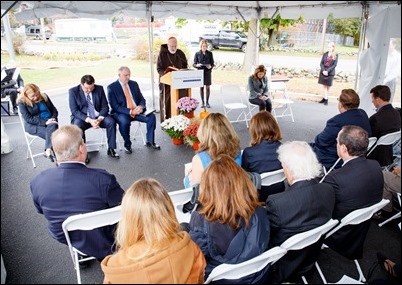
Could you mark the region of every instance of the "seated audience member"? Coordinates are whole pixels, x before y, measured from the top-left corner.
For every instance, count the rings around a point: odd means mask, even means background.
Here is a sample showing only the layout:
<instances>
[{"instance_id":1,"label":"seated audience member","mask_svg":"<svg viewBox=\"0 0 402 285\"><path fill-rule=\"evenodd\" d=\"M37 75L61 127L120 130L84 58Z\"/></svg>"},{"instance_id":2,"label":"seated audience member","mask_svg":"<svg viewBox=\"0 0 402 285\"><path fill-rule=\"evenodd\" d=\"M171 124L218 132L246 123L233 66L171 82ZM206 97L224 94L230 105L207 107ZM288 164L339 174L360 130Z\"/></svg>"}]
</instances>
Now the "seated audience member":
<instances>
[{"instance_id":1,"label":"seated audience member","mask_svg":"<svg viewBox=\"0 0 402 285\"><path fill-rule=\"evenodd\" d=\"M19 72L19 68L11 68L7 69L4 65L1 70L1 97L4 98L8 96L10 97L10 99L12 106L12 110L14 114L18 114L17 97L21 90L24 86L24 82Z\"/></svg>"},{"instance_id":2,"label":"seated audience member","mask_svg":"<svg viewBox=\"0 0 402 285\"><path fill-rule=\"evenodd\" d=\"M86 141L85 135L85 131L90 128L106 128L108 144L108 148L107 152L108 156L115 158L119 158L119 156L116 152L116 122L109 114L109 105L104 91L103 86L95 84L95 78L91 75L84 75L81 79L81 84L69 89L69 104L71 112L71 123L78 126L82 129L84 142ZM86 163L89 163L89 157L86 158Z\"/></svg>"},{"instance_id":3,"label":"seated audience member","mask_svg":"<svg viewBox=\"0 0 402 285\"><path fill-rule=\"evenodd\" d=\"M265 209L259 205L257 191L247 174L229 155L221 154L212 161L202 174L199 192L199 207L192 213L188 227L191 238L196 242L203 252L207 262L205 273L205 280L214 268L222 263L237 264L257 256L267 250L269 241L269 221ZM230 284L253 284L263 282L269 270L268 266L258 273L236 280L230 280Z\"/></svg>"},{"instance_id":4,"label":"seated audience member","mask_svg":"<svg viewBox=\"0 0 402 285\"><path fill-rule=\"evenodd\" d=\"M266 75L267 70L264 65L258 65L253 74L249 77L248 81L249 97L249 101L251 104L258 105L260 111L265 110L271 113L272 107L272 103L269 97L269 82Z\"/></svg>"},{"instance_id":5,"label":"seated audience member","mask_svg":"<svg viewBox=\"0 0 402 285\"><path fill-rule=\"evenodd\" d=\"M44 215L48 222L49 233L53 238L62 243L67 244L62 228L62 224L66 218L73 215L111 208L120 205L124 191L116 180L115 176L102 169L88 169L84 162L87 154L86 146L82 137L82 131L77 125L63 125L51 136L59 167L48 169L35 176L31 181L30 186L34 204L38 212ZM112 225L89 231L78 231L70 232L71 243L76 248L87 255L95 257L100 261L106 256L113 252L115 226Z\"/></svg>"},{"instance_id":6,"label":"seated audience member","mask_svg":"<svg viewBox=\"0 0 402 285\"><path fill-rule=\"evenodd\" d=\"M131 71L127 66L121 66L118 71L118 80L108 85L107 90L109 102L111 109L111 114L119 125L119 129L124 141L125 153L132 154L132 143L130 137L130 127L132 121L138 121L146 124L147 131L146 136L146 146L156 150L160 150L160 146L155 143L155 138L156 118L154 112L147 115L142 115L146 110L146 102L140 90L138 83L134 80L130 80Z\"/></svg>"},{"instance_id":7,"label":"seated audience member","mask_svg":"<svg viewBox=\"0 0 402 285\"><path fill-rule=\"evenodd\" d=\"M242 167L248 172L255 172L260 174L266 172L277 170L282 168L280 161L278 159L277 149L281 144L280 140L282 139L281 132L278 124L274 117L268 111L260 111L251 118L249 131L251 139L250 144L251 146L244 148L242 155ZM265 202L269 194L281 192L284 190L284 182L278 183L267 187L263 186L259 191L259 200Z\"/></svg>"},{"instance_id":8,"label":"seated audience member","mask_svg":"<svg viewBox=\"0 0 402 285\"><path fill-rule=\"evenodd\" d=\"M338 158L336 148L337 143L336 138L342 127L346 125L356 125L361 127L367 131L369 136L371 136L371 129L369 119L365 111L358 108L360 103L359 95L352 89L343 89L338 99L338 109L340 113L328 120L324 129L321 133L316 136L314 141L311 145L321 164L328 169L336 162ZM336 168L340 167L339 163Z\"/></svg>"},{"instance_id":9,"label":"seated audience member","mask_svg":"<svg viewBox=\"0 0 402 285\"><path fill-rule=\"evenodd\" d=\"M317 178L321 175L322 167L308 143L300 141L284 142L278 149L279 159L284 170L289 186L283 193L269 195L266 204L266 208L270 222L270 248L278 246L293 235L310 230L326 223L331 219L335 201L334 189L329 185L319 183ZM287 253L285 256L275 263L270 274L272 283L281 283L289 279L295 274L305 273L311 269L318 258L321 248L322 242L318 242L304 249Z\"/></svg>"},{"instance_id":10,"label":"seated audience member","mask_svg":"<svg viewBox=\"0 0 402 285\"><path fill-rule=\"evenodd\" d=\"M53 154L51 137L54 131L58 130L58 111L48 96L44 93L42 93L37 85L30 83L25 86L21 95L18 99L18 106L22 117L24 121L25 130L32 135L38 136L45 140L45 149L44 156L48 158L51 162L55 162L54 152Z\"/></svg>"},{"instance_id":11,"label":"seated audience member","mask_svg":"<svg viewBox=\"0 0 402 285\"><path fill-rule=\"evenodd\" d=\"M332 218L340 220L353 211L359 209L367 207L381 201L384 184L383 174L380 166L378 162L374 160L370 160L365 158L368 145L368 134L362 127L349 125L342 128L337 137L337 152L339 156L343 161L342 167L331 172L324 178L324 183L332 185L335 190L336 200ZM360 224L342 228L325 240L325 244L342 255L350 259L361 259L363 254L363 244L370 225L370 219Z\"/></svg>"},{"instance_id":12,"label":"seated audience member","mask_svg":"<svg viewBox=\"0 0 402 285\"><path fill-rule=\"evenodd\" d=\"M372 136L379 138L387 134L401 130L401 116L399 111L394 108L390 102L391 92L388 86L384 85L378 85L370 90L372 102L376 109L376 113L372 115L369 119L372 131ZM392 145L378 145L368 157L370 159L374 159L378 161L381 166L386 166L392 164L393 160L393 154Z\"/></svg>"},{"instance_id":13,"label":"seated audience member","mask_svg":"<svg viewBox=\"0 0 402 285\"><path fill-rule=\"evenodd\" d=\"M393 195L396 193L401 193L401 168L399 164L391 172L383 171L384 181L384 187L382 197L391 201L386 205L378 212L373 216L374 219L379 220L385 220L392 216L393 206Z\"/></svg>"},{"instance_id":14,"label":"seated audience member","mask_svg":"<svg viewBox=\"0 0 402 285\"><path fill-rule=\"evenodd\" d=\"M143 178L136 181L125 193L122 201L121 212L121 218L116 231L116 238L117 252L105 258L101 263L101 267L105 275L104 283L113 284L160 284L164 283L177 284L202 284L206 262L203 254L200 249L192 240L187 232L182 231L176 217L174 207L167 191L159 182L151 178Z\"/></svg>"},{"instance_id":15,"label":"seated audience member","mask_svg":"<svg viewBox=\"0 0 402 285\"><path fill-rule=\"evenodd\" d=\"M202 120L197 133L200 143L198 151L192 158L192 168L186 169L185 172L184 185L186 188L200 183L202 173L212 160L216 158L221 154L227 154L235 160L241 166L241 159L240 140L234 128L227 118L222 113L210 113L207 117Z\"/></svg>"}]
</instances>

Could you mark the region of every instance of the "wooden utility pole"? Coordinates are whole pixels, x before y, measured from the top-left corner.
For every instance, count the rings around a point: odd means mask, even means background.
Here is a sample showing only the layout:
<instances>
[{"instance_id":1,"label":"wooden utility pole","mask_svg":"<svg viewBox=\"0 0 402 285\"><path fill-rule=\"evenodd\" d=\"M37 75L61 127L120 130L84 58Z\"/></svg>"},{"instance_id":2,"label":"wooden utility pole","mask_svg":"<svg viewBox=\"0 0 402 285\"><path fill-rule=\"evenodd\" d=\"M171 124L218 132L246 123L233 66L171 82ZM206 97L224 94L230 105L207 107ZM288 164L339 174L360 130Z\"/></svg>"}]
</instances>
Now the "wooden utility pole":
<instances>
[{"instance_id":1,"label":"wooden utility pole","mask_svg":"<svg viewBox=\"0 0 402 285\"><path fill-rule=\"evenodd\" d=\"M320 54L323 54L325 50L325 39L326 33L327 19L325 19L327 18L323 19L322 36L321 45Z\"/></svg>"}]
</instances>

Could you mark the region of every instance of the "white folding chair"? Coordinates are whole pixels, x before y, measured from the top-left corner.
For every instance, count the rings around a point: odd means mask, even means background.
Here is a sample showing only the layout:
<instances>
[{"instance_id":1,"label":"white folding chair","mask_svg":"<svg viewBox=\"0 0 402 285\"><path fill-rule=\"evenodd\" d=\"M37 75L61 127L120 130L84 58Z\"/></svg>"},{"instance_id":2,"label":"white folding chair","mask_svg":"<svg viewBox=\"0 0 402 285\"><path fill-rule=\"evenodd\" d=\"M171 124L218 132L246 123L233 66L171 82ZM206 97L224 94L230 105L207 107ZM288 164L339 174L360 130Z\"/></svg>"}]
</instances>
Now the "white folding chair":
<instances>
[{"instance_id":1,"label":"white folding chair","mask_svg":"<svg viewBox=\"0 0 402 285\"><path fill-rule=\"evenodd\" d=\"M20 111L18 109L18 113L20 121L24 135L27 146L27 159L29 159L30 158L32 162L34 168L36 168L36 165L34 159L36 157L45 155L44 154L44 150L38 153L33 153L32 149L32 145L36 139L43 139L38 136L29 134L25 129L24 121L22 115Z\"/></svg>"},{"instance_id":2,"label":"white folding chair","mask_svg":"<svg viewBox=\"0 0 402 285\"><path fill-rule=\"evenodd\" d=\"M170 197L172 200L175 210L176 216L179 222L180 223L184 222L188 223L190 220L191 214L190 212L184 213L183 210L183 206L186 202L190 201L193 193L193 191L192 187L191 187L180 190L172 191L173 192L168 192Z\"/></svg>"},{"instance_id":3,"label":"white folding chair","mask_svg":"<svg viewBox=\"0 0 402 285\"><path fill-rule=\"evenodd\" d=\"M80 270L79 263L94 259L96 257L88 256L82 252L72 246L69 234L70 231L81 230L92 230L101 227L115 224L119 222L121 217L121 206L117 206L112 208L91 212L83 214L79 214L68 217L62 224L62 228L66 239L69 250L77 276L77 280L78 284L81 284L81 275ZM79 260L79 255L86 257Z\"/></svg>"},{"instance_id":4,"label":"white folding chair","mask_svg":"<svg viewBox=\"0 0 402 285\"><path fill-rule=\"evenodd\" d=\"M293 235L282 243L280 247L286 250L287 252L293 250L300 250L305 248L317 242L321 237L323 235L332 229L336 225L340 222L335 219L330 219L329 221L322 225L307 231ZM301 276L302 280L303 280L304 284L308 284L306 278L303 276Z\"/></svg>"},{"instance_id":5,"label":"white folding chair","mask_svg":"<svg viewBox=\"0 0 402 285\"><path fill-rule=\"evenodd\" d=\"M278 170L262 173L260 174L261 178L261 186L269 186L283 181L286 179L283 168Z\"/></svg>"},{"instance_id":6,"label":"white folding chair","mask_svg":"<svg viewBox=\"0 0 402 285\"><path fill-rule=\"evenodd\" d=\"M393 220L401 217L401 211L400 209L399 212L395 214L386 220L380 223L378 226L381 227L389 222ZM401 193L394 193L398 196L397 197L399 204L399 208L401 209Z\"/></svg>"},{"instance_id":7,"label":"white folding chair","mask_svg":"<svg viewBox=\"0 0 402 285\"><path fill-rule=\"evenodd\" d=\"M246 93L246 97L245 99L247 103L248 108L248 112L247 116L248 120L251 120L252 117L255 112L256 108L259 112L259 106L254 104L250 103L249 98L249 87L247 83L245 89L246 90L245 95Z\"/></svg>"},{"instance_id":8,"label":"white folding chair","mask_svg":"<svg viewBox=\"0 0 402 285\"><path fill-rule=\"evenodd\" d=\"M287 251L281 247L277 246L249 260L236 264L223 264L219 265L213 269L204 284L208 284L213 281L225 279L231 280L240 278L258 272L262 270L268 265L273 264L285 255Z\"/></svg>"},{"instance_id":9,"label":"white folding chair","mask_svg":"<svg viewBox=\"0 0 402 285\"><path fill-rule=\"evenodd\" d=\"M386 199L382 199L381 201L371 206L355 210L350 213L344 217L336 227L335 227L325 235L325 239L326 239L340 229L348 225L356 225L368 220L372 217L374 213L375 213L385 206L390 201ZM355 259L354 262L356 266L357 270L359 274L358 282L365 282L366 280L357 259ZM315 265L324 284L328 284L326 279L322 272L320 267L316 261ZM325 240L324 242L325 245Z\"/></svg>"},{"instance_id":10,"label":"white folding chair","mask_svg":"<svg viewBox=\"0 0 402 285\"><path fill-rule=\"evenodd\" d=\"M134 131L133 140L136 140L136 138L141 138L143 142L144 145L146 145L146 140L143 132L142 129L141 125L142 123L138 121L133 121L132 124L134 128Z\"/></svg>"},{"instance_id":11,"label":"white folding chair","mask_svg":"<svg viewBox=\"0 0 402 285\"><path fill-rule=\"evenodd\" d=\"M396 143L401 140L401 130L381 136L367 154L368 157L378 145L392 145Z\"/></svg>"},{"instance_id":12,"label":"white folding chair","mask_svg":"<svg viewBox=\"0 0 402 285\"><path fill-rule=\"evenodd\" d=\"M223 107L224 109L224 113L231 123L245 121L248 129L248 105L244 104L243 99L243 95L241 89L238 85L231 84L229 85L221 85L221 95Z\"/></svg>"},{"instance_id":13,"label":"white folding chair","mask_svg":"<svg viewBox=\"0 0 402 285\"><path fill-rule=\"evenodd\" d=\"M292 118L292 122L294 122L294 118L292 109L291 105L295 102L289 98L287 93L286 82L272 82L272 78L271 74L272 70L272 67L267 67L267 76L269 83L269 91L271 96L272 108L272 113L275 118L286 117L288 116ZM275 98L276 93L282 93L282 98ZM285 108L278 113L277 109Z\"/></svg>"}]
</instances>

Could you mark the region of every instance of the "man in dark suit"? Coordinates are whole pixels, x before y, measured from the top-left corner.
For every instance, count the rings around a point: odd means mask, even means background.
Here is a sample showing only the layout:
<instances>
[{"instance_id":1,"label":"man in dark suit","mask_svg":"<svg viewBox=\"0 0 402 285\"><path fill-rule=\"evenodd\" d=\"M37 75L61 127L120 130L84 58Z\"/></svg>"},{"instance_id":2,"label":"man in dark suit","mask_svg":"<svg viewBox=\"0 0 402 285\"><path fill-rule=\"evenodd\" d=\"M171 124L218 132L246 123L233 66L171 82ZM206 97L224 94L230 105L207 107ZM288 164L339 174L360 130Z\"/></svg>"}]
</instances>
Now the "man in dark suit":
<instances>
[{"instance_id":1,"label":"man in dark suit","mask_svg":"<svg viewBox=\"0 0 402 285\"><path fill-rule=\"evenodd\" d=\"M269 195L266 204L271 229L270 244L270 248L279 245L291 236L314 228L323 225L331 219L335 201L335 196L333 188L329 185L319 183L316 178L320 176L322 167L308 143L299 141L283 143L278 149L279 158L289 185L285 192ZM273 266L273 270L271 275L273 283L281 283L287 280L294 275L303 274L311 269L318 257L321 250L322 240L299 251L290 252L282 258Z\"/></svg>"},{"instance_id":2,"label":"man in dark suit","mask_svg":"<svg viewBox=\"0 0 402 285\"><path fill-rule=\"evenodd\" d=\"M130 79L131 72L129 68L125 66L121 66L118 71L118 80L108 85L107 89L108 97L111 108L111 114L119 125L119 129L124 141L125 153L132 154L132 143L130 137L130 127L132 121L137 121L145 123L147 128L146 139L147 139L146 146L156 150L160 150L160 146L155 143L155 138L156 118L154 113L145 114L146 108L146 102L140 90L138 83Z\"/></svg>"},{"instance_id":3,"label":"man in dark suit","mask_svg":"<svg viewBox=\"0 0 402 285\"><path fill-rule=\"evenodd\" d=\"M340 113L328 120L324 129L321 133L316 136L314 141L311 145L321 164L328 169L337 161L338 157L336 149L336 137L343 126L348 125L356 125L361 127L367 131L370 137L371 135L371 129L368 116L364 110L358 109L360 102L359 95L352 89L343 89L338 99L338 109ZM336 168L340 168L340 164L336 167Z\"/></svg>"},{"instance_id":4,"label":"man in dark suit","mask_svg":"<svg viewBox=\"0 0 402 285\"><path fill-rule=\"evenodd\" d=\"M86 141L85 136L85 130L92 128L106 128L108 147L107 153L110 157L119 159L119 155L115 152L116 146L116 122L109 114L109 107L103 86L95 84L95 78L91 75L84 75L81 79L81 84L69 89L69 104L71 112L71 123L81 128L83 132L84 143ZM86 163L89 163L89 157L86 158Z\"/></svg>"},{"instance_id":5,"label":"man in dark suit","mask_svg":"<svg viewBox=\"0 0 402 285\"><path fill-rule=\"evenodd\" d=\"M376 113L369 118L370 123L372 131L372 136L379 138L384 135L401 130L401 117L400 113L394 108L390 102L391 94L390 88L385 85L378 85L370 90L372 102L376 109ZM377 160L381 166L385 166L390 165L393 161L393 152L392 145L387 146L385 145L380 145L374 149L368 158Z\"/></svg>"},{"instance_id":6,"label":"man in dark suit","mask_svg":"<svg viewBox=\"0 0 402 285\"><path fill-rule=\"evenodd\" d=\"M365 159L368 143L368 135L366 131L360 127L356 126L344 126L339 133L337 139L337 151L339 156L343 161L342 167L333 171L326 176L324 180L324 184L330 184L335 190L336 201L332 218L340 220L352 211L369 206L381 201L384 183L382 170L378 162L374 160ZM350 259L358 259L362 258L364 241L370 225L370 219L360 224L342 228L325 240L325 244L342 255Z\"/></svg>"},{"instance_id":7,"label":"man in dark suit","mask_svg":"<svg viewBox=\"0 0 402 285\"><path fill-rule=\"evenodd\" d=\"M65 236L62 229L62 224L66 218L75 214L86 213L114 207L121 203L124 191L116 180L115 176L102 169L93 169L87 168L84 162L87 154L86 145L82 138L82 130L75 125L64 125L52 134L53 147L60 167L51 168L44 171L32 178L30 185L34 204L38 212L44 215L48 222L48 228L51 236L59 242L66 244ZM108 226L88 231L75 231L70 234L72 245L87 255L96 257L100 261L106 256L113 253L114 235L115 226Z\"/></svg>"}]
</instances>

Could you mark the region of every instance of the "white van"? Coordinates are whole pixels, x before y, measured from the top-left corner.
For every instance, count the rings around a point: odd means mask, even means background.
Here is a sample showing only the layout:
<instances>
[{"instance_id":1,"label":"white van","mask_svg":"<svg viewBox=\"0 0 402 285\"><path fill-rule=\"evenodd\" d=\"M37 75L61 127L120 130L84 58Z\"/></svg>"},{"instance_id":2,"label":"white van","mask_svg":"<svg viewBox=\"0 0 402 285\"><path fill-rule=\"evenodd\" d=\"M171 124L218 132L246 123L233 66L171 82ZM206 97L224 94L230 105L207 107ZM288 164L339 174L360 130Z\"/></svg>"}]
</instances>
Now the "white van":
<instances>
[{"instance_id":1,"label":"white van","mask_svg":"<svg viewBox=\"0 0 402 285\"><path fill-rule=\"evenodd\" d=\"M25 33L27 37L27 38L31 38L39 40L43 38L42 37L41 26L37 25L38 26L27 26L25 29ZM45 29L45 35L47 40L50 39L51 35L51 31L46 26Z\"/></svg>"}]
</instances>

